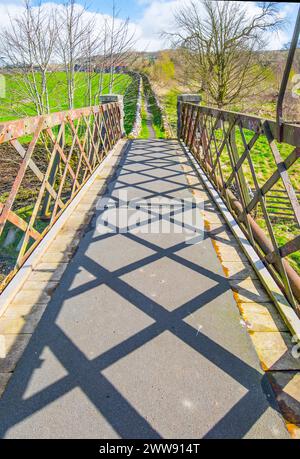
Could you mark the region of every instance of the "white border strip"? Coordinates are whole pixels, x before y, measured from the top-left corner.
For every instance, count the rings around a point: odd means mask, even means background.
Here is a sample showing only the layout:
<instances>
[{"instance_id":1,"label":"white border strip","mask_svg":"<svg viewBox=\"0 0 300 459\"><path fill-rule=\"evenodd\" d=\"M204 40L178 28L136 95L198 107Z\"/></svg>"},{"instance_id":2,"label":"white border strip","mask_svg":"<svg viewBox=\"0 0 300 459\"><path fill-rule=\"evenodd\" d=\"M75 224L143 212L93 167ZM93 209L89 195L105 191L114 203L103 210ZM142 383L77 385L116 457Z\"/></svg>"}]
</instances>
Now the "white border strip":
<instances>
[{"instance_id":1,"label":"white border strip","mask_svg":"<svg viewBox=\"0 0 300 459\"><path fill-rule=\"evenodd\" d=\"M224 218L241 247L243 251L249 260L258 275L260 280L269 294L291 333L300 341L300 320L293 308L288 302L271 275L242 231L237 222L231 213L227 208L217 191L205 174L203 170L185 144L181 141L184 150L203 182L209 193L218 207Z\"/></svg>"},{"instance_id":2,"label":"white border strip","mask_svg":"<svg viewBox=\"0 0 300 459\"><path fill-rule=\"evenodd\" d=\"M111 157L122 144L123 139L121 138L93 173L82 188L71 202L36 248L9 283L0 296L0 317L5 311L10 303L22 287L30 274L58 233L82 198Z\"/></svg>"}]
</instances>

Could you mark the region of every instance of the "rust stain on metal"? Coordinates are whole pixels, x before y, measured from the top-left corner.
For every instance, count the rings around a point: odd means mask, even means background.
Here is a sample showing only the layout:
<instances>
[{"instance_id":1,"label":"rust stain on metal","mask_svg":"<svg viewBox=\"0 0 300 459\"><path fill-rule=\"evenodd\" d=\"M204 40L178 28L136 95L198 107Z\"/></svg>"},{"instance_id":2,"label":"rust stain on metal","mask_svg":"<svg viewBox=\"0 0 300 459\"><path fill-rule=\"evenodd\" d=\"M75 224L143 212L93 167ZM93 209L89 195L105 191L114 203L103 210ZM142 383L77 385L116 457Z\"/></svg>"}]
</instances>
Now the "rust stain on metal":
<instances>
[{"instance_id":1,"label":"rust stain on metal","mask_svg":"<svg viewBox=\"0 0 300 459\"><path fill-rule=\"evenodd\" d=\"M221 250L217 242L217 241L212 238L211 237L211 241L216 253L218 258L221 263L222 268L225 275L228 279L230 277L229 270L229 268L224 266L222 256ZM233 294L234 297L237 303L239 304L240 300L238 295L236 291L231 287ZM233 250L235 250L234 247Z\"/></svg>"},{"instance_id":2,"label":"rust stain on metal","mask_svg":"<svg viewBox=\"0 0 300 459\"><path fill-rule=\"evenodd\" d=\"M6 287L9 282L80 190L108 153L122 136L121 117L118 102L93 107L89 107L0 123L0 145L8 142L22 159L19 168L8 193L8 197L4 203L0 203L0 233L9 228L22 235L18 245L15 244L16 259L8 262L2 267L2 282L0 282L0 293ZM37 192L30 204L32 208L29 215L25 217L18 213L18 195L27 173L31 174L37 182ZM46 157L44 169L40 169L34 155L38 144L42 145L43 153ZM33 135L29 143L21 138L29 134ZM59 165L63 165L64 173L58 174L60 169ZM42 229L37 230L39 222L43 222ZM66 143L66 135L73 138ZM109 118L109 127L106 123L105 117ZM58 127L58 133L51 128ZM75 128L74 120L78 121Z\"/></svg>"},{"instance_id":3,"label":"rust stain on metal","mask_svg":"<svg viewBox=\"0 0 300 459\"><path fill-rule=\"evenodd\" d=\"M206 231L210 232L211 228L211 226L208 220L204 218L204 227Z\"/></svg>"},{"instance_id":4,"label":"rust stain on metal","mask_svg":"<svg viewBox=\"0 0 300 459\"><path fill-rule=\"evenodd\" d=\"M287 171L300 159L300 127L285 123L283 141L294 148L287 158L283 159L274 140L277 130L276 122L238 113L206 107L185 102L180 104L179 111L179 137L183 139L189 149L219 192L230 210L232 210L239 224L250 242L260 249L258 253L273 277L285 294L288 300L297 313L297 300L300 304L300 277L285 258L300 249L300 238L297 234L286 244L281 247L273 236L274 230L272 221L267 229L263 230L253 217L253 211L259 206L263 207L264 214L268 214L268 209L262 197L267 195L279 181L283 183L285 192L291 206L296 223L300 226L300 208L293 185ZM261 135L265 136L275 161L275 169L270 177L261 186L255 176L255 189L252 195L249 191L243 167L251 158L250 154L252 148ZM232 168L229 178L224 178L222 173L221 154L227 144L227 153ZM242 156L238 156L235 145L238 130L245 146L245 150ZM221 132L222 142L216 149L214 144L217 129L217 139ZM253 135L248 143L243 128L252 131ZM230 144L224 140L230 135Z\"/></svg>"},{"instance_id":5,"label":"rust stain on metal","mask_svg":"<svg viewBox=\"0 0 300 459\"><path fill-rule=\"evenodd\" d=\"M300 417L299 413L294 410L279 394L282 394L282 390L279 385L271 384L274 394L277 399L280 410L285 422L288 431L292 438L299 439L300 437ZM218 258L220 262L225 276L228 278L230 277L229 268L223 264L222 251L219 246L217 241L211 236L211 241ZM232 293L238 308L242 317L245 318L245 313L243 303L240 298L238 292L231 286ZM253 342L254 346L259 359L262 370L268 375L270 370L269 366L265 363L264 358L259 348L256 347ZM211 232L211 227L210 222L206 219L204 219L204 226L206 231ZM254 334L253 330L247 327L247 332L250 336ZM232 250L235 250L233 246Z\"/></svg>"},{"instance_id":6,"label":"rust stain on metal","mask_svg":"<svg viewBox=\"0 0 300 459\"><path fill-rule=\"evenodd\" d=\"M243 316L245 315L245 311L243 305L244 304L240 301L236 299L236 301L238 305L240 311ZM235 291L234 294L236 294L237 298L238 296L238 295ZM249 334L251 331L252 330L249 330Z\"/></svg>"},{"instance_id":7,"label":"rust stain on metal","mask_svg":"<svg viewBox=\"0 0 300 459\"><path fill-rule=\"evenodd\" d=\"M236 302L239 307L240 307L241 301L240 297L239 296L237 291L236 293L236 291L232 289L233 295Z\"/></svg>"},{"instance_id":8,"label":"rust stain on metal","mask_svg":"<svg viewBox=\"0 0 300 459\"><path fill-rule=\"evenodd\" d=\"M281 384L279 384L277 379L272 372L268 372L267 376L276 397L277 402L280 408L280 410L284 418L291 426L300 427L300 404L298 400L297 400L285 390L285 387Z\"/></svg>"},{"instance_id":9,"label":"rust stain on metal","mask_svg":"<svg viewBox=\"0 0 300 459\"><path fill-rule=\"evenodd\" d=\"M216 252L218 258L221 262L222 264L222 257L220 249L217 243L214 239L211 239L212 244ZM222 266L223 268L223 263Z\"/></svg>"},{"instance_id":10,"label":"rust stain on metal","mask_svg":"<svg viewBox=\"0 0 300 459\"><path fill-rule=\"evenodd\" d=\"M223 265L222 266L223 270L226 277L229 277L229 268L228 268Z\"/></svg>"},{"instance_id":11,"label":"rust stain on metal","mask_svg":"<svg viewBox=\"0 0 300 459\"><path fill-rule=\"evenodd\" d=\"M283 400L281 400L278 396L277 401L279 405L280 409L280 410L284 418L289 422L290 422L296 426L300 427L300 415L298 411L298 413L289 405Z\"/></svg>"},{"instance_id":12,"label":"rust stain on metal","mask_svg":"<svg viewBox=\"0 0 300 459\"><path fill-rule=\"evenodd\" d=\"M300 439L300 426L290 423L286 423L286 427L291 436L292 439Z\"/></svg>"}]
</instances>

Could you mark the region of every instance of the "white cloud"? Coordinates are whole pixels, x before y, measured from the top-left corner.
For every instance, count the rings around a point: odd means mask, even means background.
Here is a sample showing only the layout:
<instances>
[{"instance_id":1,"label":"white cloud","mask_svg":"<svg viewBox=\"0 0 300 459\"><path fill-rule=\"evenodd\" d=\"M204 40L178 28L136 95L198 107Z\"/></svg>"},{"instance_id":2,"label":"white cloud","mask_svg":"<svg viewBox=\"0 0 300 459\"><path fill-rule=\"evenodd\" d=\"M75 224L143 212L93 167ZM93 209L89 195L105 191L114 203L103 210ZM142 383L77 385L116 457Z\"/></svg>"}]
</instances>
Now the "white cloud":
<instances>
[{"instance_id":1,"label":"white cloud","mask_svg":"<svg viewBox=\"0 0 300 459\"><path fill-rule=\"evenodd\" d=\"M183 2L179 0L174 0L163 2L156 0L150 2L138 24L139 28L142 32L141 40L142 38L141 48L142 50L143 45L148 44L150 50L155 50L163 48L166 44L166 42L160 35L162 31L168 30L172 27L173 19L173 14Z\"/></svg>"},{"instance_id":2,"label":"white cloud","mask_svg":"<svg viewBox=\"0 0 300 459\"><path fill-rule=\"evenodd\" d=\"M9 21L9 17L13 17L18 15L22 13L22 8L21 4L16 4L6 2L8 3L0 3L0 28L1 28L8 25Z\"/></svg>"},{"instance_id":3,"label":"white cloud","mask_svg":"<svg viewBox=\"0 0 300 459\"><path fill-rule=\"evenodd\" d=\"M172 30L173 24L173 13L183 4L182 0L136 0L144 10L142 17L137 21L131 21L130 26L131 33L135 30L136 38L136 48L139 50L145 50L152 51L164 48L168 45L165 39L160 36L161 32L167 30ZM22 12L21 0L0 0L0 28L7 25L9 20L9 15L13 17ZM271 32L267 35L268 41L267 49L280 49L290 39L292 27L290 23L286 28L277 32ZM281 7L280 14L283 17L295 17L296 6L290 3L288 3ZM249 17L258 13L260 9L256 2L247 2L243 4ZM108 16L98 13L95 15L97 27L99 28L103 27L104 21ZM93 13L87 12L85 17L89 17ZM54 4L49 2L49 7ZM83 8L79 4L78 8Z\"/></svg>"},{"instance_id":4,"label":"white cloud","mask_svg":"<svg viewBox=\"0 0 300 459\"><path fill-rule=\"evenodd\" d=\"M160 37L160 33L166 30L171 31L174 27L173 14L184 2L180 0L138 0L138 2L146 6L143 16L136 26L140 34L139 49L143 49L147 44L149 50L159 50L167 45L166 41ZM272 50L277 49L281 49L285 43L289 41L293 28L293 24L288 20L287 24L282 30L269 32L266 36L267 40L267 44L266 48ZM278 14L280 18L289 19L296 16L298 5L287 3L281 6ZM260 13L261 9L256 2L241 2L241 8L245 8L247 16L252 17ZM185 3L189 2L186 0Z\"/></svg>"}]
</instances>

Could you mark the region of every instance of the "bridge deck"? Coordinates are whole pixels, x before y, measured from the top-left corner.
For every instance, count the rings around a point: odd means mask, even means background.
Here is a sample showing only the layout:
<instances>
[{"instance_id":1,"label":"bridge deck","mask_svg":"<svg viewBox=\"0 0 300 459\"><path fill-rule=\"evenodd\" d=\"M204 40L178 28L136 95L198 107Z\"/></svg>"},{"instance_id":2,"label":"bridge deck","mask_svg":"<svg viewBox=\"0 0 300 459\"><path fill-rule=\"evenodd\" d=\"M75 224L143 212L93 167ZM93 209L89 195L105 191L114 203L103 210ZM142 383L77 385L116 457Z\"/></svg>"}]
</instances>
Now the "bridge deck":
<instances>
[{"instance_id":1,"label":"bridge deck","mask_svg":"<svg viewBox=\"0 0 300 459\"><path fill-rule=\"evenodd\" d=\"M246 330L240 323L241 319L229 285L207 232L202 242L195 245L185 243L185 234L171 233L148 234L134 231L120 234L96 231L99 209L95 215L32 337L13 375L0 403L0 435L12 438L60 437L117 438L239 438L244 437L265 438L288 437L283 422L275 407L273 397ZM118 200L120 190L127 191L129 199L157 197L185 199L191 198L191 191L178 158L179 145L174 141L138 140L133 142L112 179L108 194ZM193 189L203 190L200 182Z\"/></svg>"}]
</instances>

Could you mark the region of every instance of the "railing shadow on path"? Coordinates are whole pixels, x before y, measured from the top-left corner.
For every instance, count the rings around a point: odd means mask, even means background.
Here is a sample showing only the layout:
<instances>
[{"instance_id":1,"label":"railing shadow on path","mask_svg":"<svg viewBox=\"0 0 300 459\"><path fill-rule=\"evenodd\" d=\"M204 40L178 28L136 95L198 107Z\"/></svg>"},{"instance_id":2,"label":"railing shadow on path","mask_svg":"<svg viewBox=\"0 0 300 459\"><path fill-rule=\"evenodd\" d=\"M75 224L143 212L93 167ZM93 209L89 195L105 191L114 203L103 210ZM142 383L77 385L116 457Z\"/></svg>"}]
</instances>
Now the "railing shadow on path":
<instances>
[{"instance_id":1,"label":"railing shadow on path","mask_svg":"<svg viewBox=\"0 0 300 459\"><path fill-rule=\"evenodd\" d=\"M10 429L78 387L120 438L161 438L162 434L139 411L105 376L105 370L166 332L170 333L221 370L245 389L245 393L206 434L204 438L243 438L271 405L277 410L266 376L260 371L203 333L196 330L184 320L189 316L227 292L231 293L229 284L224 276L209 269L207 264L200 265L185 257L180 253L186 246L184 241L164 247L140 235L129 232L121 235L124 240L139 244L150 251L149 255L111 270L90 257L89 247L100 241L108 241L116 235L110 233L99 235L95 229L97 219L103 210L97 211L92 222L81 242L78 250L65 273L30 341L0 402L0 436L4 438ZM82 297L87 291L95 291L103 284L150 319L150 324L98 355L89 358L61 327L59 321L61 310L70 299ZM170 149L171 141L161 141L159 145L161 156L153 153L153 145L159 146L151 141L134 141L126 156L122 158L111 184L110 193L128 187L143 193L145 198L170 196L168 190L161 192L152 191L150 185L157 181L157 167L165 175L159 179L170 187L171 195L187 188L185 181L185 172L173 169L179 163ZM124 280L124 276L157 261L166 258L205 277L209 287L196 296L172 310L166 309L159 300L146 295ZM50 349L63 368L65 374L36 393L25 396L27 388L35 372L43 366L42 354L46 348ZM132 178L136 164L134 156L142 144L143 159L138 159L140 181L129 185L125 178ZM84 284L74 286L74 279L83 270L89 274ZM101 315L101 299L98 304ZM160 369L163 373L169 369ZM199 387L199 392L206 389ZM206 232L205 239L210 238ZM80 307L85 308L81 301Z\"/></svg>"}]
</instances>

